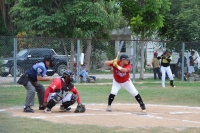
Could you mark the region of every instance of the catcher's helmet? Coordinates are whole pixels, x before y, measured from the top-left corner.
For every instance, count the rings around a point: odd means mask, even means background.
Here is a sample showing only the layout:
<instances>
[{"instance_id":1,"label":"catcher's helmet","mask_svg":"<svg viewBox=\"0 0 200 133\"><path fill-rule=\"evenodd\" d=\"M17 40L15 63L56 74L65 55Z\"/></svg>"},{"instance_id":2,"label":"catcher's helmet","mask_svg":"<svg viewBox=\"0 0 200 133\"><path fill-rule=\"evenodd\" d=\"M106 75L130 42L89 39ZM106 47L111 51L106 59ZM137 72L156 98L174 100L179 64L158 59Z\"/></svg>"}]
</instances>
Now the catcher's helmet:
<instances>
[{"instance_id":1,"label":"catcher's helmet","mask_svg":"<svg viewBox=\"0 0 200 133\"><path fill-rule=\"evenodd\" d=\"M74 73L70 70L66 70L62 73L62 77L60 78L65 78L67 76L73 77Z\"/></svg>"},{"instance_id":2,"label":"catcher's helmet","mask_svg":"<svg viewBox=\"0 0 200 133\"><path fill-rule=\"evenodd\" d=\"M129 55L123 54L120 56L120 60L129 60L130 62L130 58L127 56Z\"/></svg>"},{"instance_id":3,"label":"catcher's helmet","mask_svg":"<svg viewBox=\"0 0 200 133\"><path fill-rule=\"evenodd\" d=\"M165 51L171 53L171 51L172 50L168 49Z\"/></svg>"},{"instance_id":4,"label":"catcher's helmet","mask_svg":"<svg viewBox=\"0 0 200 133\"><path fill-rule=\"evenodd\" d=\"M54 62L55 58L51 56L48 56L44 57L43 61L45 64L45 61L50 61L50 67L53 67L55 63Z\"/></svg>"}]
</instances>

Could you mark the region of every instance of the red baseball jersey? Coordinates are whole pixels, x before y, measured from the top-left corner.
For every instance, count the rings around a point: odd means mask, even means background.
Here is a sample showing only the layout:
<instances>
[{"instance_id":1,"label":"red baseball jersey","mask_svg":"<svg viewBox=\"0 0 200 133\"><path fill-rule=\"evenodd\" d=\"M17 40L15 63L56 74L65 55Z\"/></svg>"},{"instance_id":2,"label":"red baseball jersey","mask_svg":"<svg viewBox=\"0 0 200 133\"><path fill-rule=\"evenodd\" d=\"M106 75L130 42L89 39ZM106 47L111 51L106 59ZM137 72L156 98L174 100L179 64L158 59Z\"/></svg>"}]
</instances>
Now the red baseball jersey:
<instances>
[{"instance_id":1,"label":"red baseball jersey","mask_svg":"<svg viewBox=\"0 0 200 133\"><path fill-rule=\"evenodd\" d=\"M49 94L49 93L53 93L57 90L61 90L63 88L64 84L61 78L56 78L58 79L54 79L53 81L48 87L45 92L44 98L44 102L48 102L47 101ZM76 88L74 86L70 91L78 96L77 101L79 104L81 100L80 101L80 96Z\"/></svg>"},{"instance_id":2,"label":"red baseball jersey","mask_svg":"<svg viewBox=\"0 0 200 133\"><path fill-rule=\"evenodd\" d=\"M119 70L114 66L112 65L114 64L111 64L109 65L113 67L113 76L115 80L119 83L123 83L129 80L130 76L130 74L129 74L132 68L132 65L130 64L128 64L122 67L123 68L125 68L129 71L125 72L122 72ZM120 67L120 62L118 59L117 63Z\"/></svg>"}]
</instances>

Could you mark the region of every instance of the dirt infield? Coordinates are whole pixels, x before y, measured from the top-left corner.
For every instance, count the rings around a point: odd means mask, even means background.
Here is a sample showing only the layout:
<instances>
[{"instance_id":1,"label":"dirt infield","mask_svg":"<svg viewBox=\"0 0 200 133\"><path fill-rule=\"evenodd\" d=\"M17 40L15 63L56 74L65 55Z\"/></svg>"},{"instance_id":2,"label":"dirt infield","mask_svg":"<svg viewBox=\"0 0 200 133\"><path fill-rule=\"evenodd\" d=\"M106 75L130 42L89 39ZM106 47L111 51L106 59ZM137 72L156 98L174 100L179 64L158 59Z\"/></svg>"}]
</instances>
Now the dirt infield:
<instances>
[{"instance_id":1,"label":"dirt infield","mask_svg":"<svg viewBox=\"0 0 200 133\"><path fill-rule=\"evenodd\" d=\"M132 128L135 127L156 127L160 126L167 127L200 127L200 107L177 106L165 105L146 105L147 109L147 113L142 113L138 104L112 104L112 112L108 112L104 109L106 109L106 104L86 104L86 113L74 113L76 106L72 106L72 108L70 112L59 111L59 106L55 106L52 110L52 114L47 114L35 107L35 113L26 113L22 112L22 108L12 108L0 110L0 111L4 111L11 112L13 116L17 116L28 117L32 119L41 119L53 122L63 123L78 124L82 124L102 126L112 127L117 126Z\"/></svg>"}]
</instances>

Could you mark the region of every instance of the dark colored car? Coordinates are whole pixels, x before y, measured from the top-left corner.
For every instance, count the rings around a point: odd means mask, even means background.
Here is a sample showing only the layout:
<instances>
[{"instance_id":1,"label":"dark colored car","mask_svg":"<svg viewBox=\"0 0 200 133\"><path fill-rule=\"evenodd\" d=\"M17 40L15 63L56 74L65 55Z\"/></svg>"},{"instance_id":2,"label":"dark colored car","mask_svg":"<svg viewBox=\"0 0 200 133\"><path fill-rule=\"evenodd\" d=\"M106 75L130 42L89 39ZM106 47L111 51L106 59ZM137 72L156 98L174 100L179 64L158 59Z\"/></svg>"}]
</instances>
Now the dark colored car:
<instances>
[{"instance_id":1,"label":"dark colored car","mask_svg":"<svg viewBox=\"0 0 200 133\"><path fill-rule=\"evenodd\" d=\"M42 61L45 56L54 56L55 58L55 64L53 68L48 69L47 74L45 75L51 76L55 73L58 73L59 76L61 76L63 71L68 68L67 67L66 56L64 55L57 55L55 51L53 49L43 48L34 48L30 49L24 49L18 52L16 56L17 61L16 76L20 76L23 73L28 69L32 67L34 64L39 62ZM4 77L8 76L10 73L13 77L14 75L14 59L13 57L3 58L3 63L1 67L1 76Z\"/></svg>"}]
</instances>

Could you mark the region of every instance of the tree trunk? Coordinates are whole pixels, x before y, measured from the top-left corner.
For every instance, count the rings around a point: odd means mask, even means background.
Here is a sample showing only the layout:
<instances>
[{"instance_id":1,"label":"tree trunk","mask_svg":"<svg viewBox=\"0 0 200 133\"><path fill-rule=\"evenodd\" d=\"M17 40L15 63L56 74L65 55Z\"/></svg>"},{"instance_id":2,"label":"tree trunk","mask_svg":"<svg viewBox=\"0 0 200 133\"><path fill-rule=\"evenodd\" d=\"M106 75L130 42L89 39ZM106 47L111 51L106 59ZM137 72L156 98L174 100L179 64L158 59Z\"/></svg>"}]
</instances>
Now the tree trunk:
<instances>
[{"instance_id":1,"label":"tree trunk","mask_svg":"<svg viewBox=\"0 0 200 133\"><path fill-rule=\"evenodd\" d=\"M144 43L146 42L141 42L141 60L140 73L140 79L143 80L144 78L144 70L143 72L144 68Z\"/></svg>"},{"instance_id":2,"label":"tree trunk","mask_svg":"<svg viewBox=\"0 0 200 133\"><path fill-rule=\"evenodd\" d=\"M88 40L87 41L87 46L84 60L86 70L90 71L88 70L90 70L90 59L92 47L91 44L92 40L90 39Z\"/></svg>"},{"instance_id":3,"label":"tree trunk","mask_svg":"<svg viewBox=\"0 0 200 133\"><path fill-rule=\"evenodd\" d=\"M70 42L71 44L71 49L70 56L71 54L70 59L70 70L73 71L74 69L74 40L72 38Z\"/></svg>"}]
</instances>

